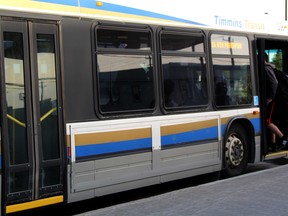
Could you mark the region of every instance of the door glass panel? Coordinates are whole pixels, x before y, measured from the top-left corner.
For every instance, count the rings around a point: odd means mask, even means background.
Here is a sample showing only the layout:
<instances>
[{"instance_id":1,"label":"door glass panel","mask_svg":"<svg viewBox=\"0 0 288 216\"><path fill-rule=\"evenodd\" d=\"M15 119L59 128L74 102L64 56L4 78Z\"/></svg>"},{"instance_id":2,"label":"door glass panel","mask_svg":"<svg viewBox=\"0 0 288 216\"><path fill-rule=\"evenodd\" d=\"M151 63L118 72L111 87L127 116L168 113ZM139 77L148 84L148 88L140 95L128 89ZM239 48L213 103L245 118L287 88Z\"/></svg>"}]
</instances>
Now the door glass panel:
<instances>
[{"instance_id":1,"label":"door glass panel","mask_svg":"<svg viewBox=\"0 0 288 216\"><path fill-rule=\"evenodd\" d=\"M13 193L27 190L28 186L29 178L29 172L25 171L20 171L22 172L10 172L9 181L10 179L9 183L10 187L9 188L9 193Z\"/></svg>"},{"instance_id":2,"label":"door glass panel","mask_svg":"<svg viewBox=\"0 0 288 216\"><path fill-rule=\"evenodd\" d=\"M24 71L23 44L22 33L18 33L4 32L4 53L5 75L6 81L5 85L6 89L6 101L8 122L9 140L9 161L10 165L22 164L28 162L28 154L26 128L26 115L24 79Z\"/></svg>"},{"instance_id":3,"label":"door glass panel","mask_svg":"<svg viewBox=\"0 0 288 216\"><path fill-rule=\"evenodd\" d=\"M43 161L44 160L56 159L60 157L59 145L58 138L58 124L57 101L56 76L55 61L54 35L42 34L37 34L37 53L38 67L39 89L40 116L42 136Z\"/></svg>"},{"instance_id":4,"label":"door glass panel","mask_svg":"<svg viewBox=\"0 0 288 216\"><path fill-rule=\"evenodd\" d=\"M8 165L12 167L13 166L28 163L28 152L26 128L26 102L24 80L24 65L23 42L23 37L22 33L4 32L4 57L5 73L6 101L7 111L6 115L8 119L8 135L9 155ZM27 190L29 183L29 172L11 169L9 171L9 183L8 192L10 193Z\"/></svg>"},{"instance_id":5,"label":"door glass panel","mask_svg":"<svg viewBox=\"0 0 288 216\"><path fill-rule=\"evenodd\" d=\"M42 177L43 175L42 182L42 187L46 187L48 186L55 185L59 184L60 180L60 167L58 166L52 166L50 167L46 167L42 169Z\"/></svg>"}]
</instances>

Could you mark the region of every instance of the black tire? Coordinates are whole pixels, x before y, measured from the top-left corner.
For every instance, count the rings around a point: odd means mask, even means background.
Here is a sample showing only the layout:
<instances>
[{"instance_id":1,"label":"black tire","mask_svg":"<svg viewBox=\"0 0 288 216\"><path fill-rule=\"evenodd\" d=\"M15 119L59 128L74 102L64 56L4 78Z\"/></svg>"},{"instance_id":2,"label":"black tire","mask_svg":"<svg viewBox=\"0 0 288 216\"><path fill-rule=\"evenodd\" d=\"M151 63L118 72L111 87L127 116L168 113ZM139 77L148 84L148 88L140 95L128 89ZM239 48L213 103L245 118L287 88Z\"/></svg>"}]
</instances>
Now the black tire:
<instances>
[{"instance_id":1,"label":"black tire","mask_svg":"<svg viewBox=\"0 0 288 216\"><path fill-rule=\"evenodd\" d=\"M223 177L231 177L236 176L241 174L246 170L248 162L248 142L247 144L248 139L246 133L244 129L241 125L237 124L233 124L230 128L224 143L224 153L223 157L224 163L224 168L222 172Z\"/></svg>"}]
</instances>

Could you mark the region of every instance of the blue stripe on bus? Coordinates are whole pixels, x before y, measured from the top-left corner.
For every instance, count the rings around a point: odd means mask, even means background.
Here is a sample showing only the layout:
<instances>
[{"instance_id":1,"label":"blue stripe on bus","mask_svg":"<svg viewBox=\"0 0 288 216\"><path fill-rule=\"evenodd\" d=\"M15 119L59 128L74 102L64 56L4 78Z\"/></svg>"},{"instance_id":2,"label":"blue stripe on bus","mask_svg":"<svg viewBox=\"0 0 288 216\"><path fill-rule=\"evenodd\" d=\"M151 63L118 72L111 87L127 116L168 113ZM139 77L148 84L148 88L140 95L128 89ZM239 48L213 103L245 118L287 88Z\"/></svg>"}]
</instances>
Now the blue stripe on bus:
<instances>
[{"instance_id":1,"label":"blue stripe on bus","mask_svg":"<svg viewBox=\"0 0 288 216\"><path fill-rule=\"evenodd\" d=\"M101 5L101 7L96 6L96 1L94 0L87 0L83 1L80 1L80 6L83 8L95 9L99 10L115 12L123 13L133 15L149 17L154 18L167 20L185 23L193 24L198 25L207 26L207 25L200 23L188 20L175 17L161 14L148 11L129 7L113 4L104 2L102 7ZM35 0L33 1L37 1L49 3L58 4L70 6L78 6L77 1L63 0Z\"/></svg>"},{"instance_id":2,"label":"blue stripe on bus","mask_svg":"<svg viewBox=\"0 0 288 216\"><path fill-rule=\"evenodd\" d=\"M251 121L251 122L254 127L255 133L256 134L261 132L261 128L260 124L261 126L260 122L260 118L254 118L249 120Z\"/></svg>"},{"instance_id":3,"label":"blue stripe on bus","mask_svg":"<svg viewBox=\"0 0 288 216\"><path fill-rule=\"evenodd\" d=\"M94 156L112 153L117 153L126 151L137 150L143 149L152 148L152 138L144 138L142 139L124 141L108 143L100 144L93 144L80 146L76 146L76 157L80 157L91 156L96 155Z\"/></svg>"},{"instance_id":4,"label":"blue stripe on bus","mask_svg":"<svg viewBox=\"0 0 288 216\"><path fill-rule=\"evenodd\" d=\"M137 150L143 149L152 148L152 138L150 137L148 138L144 138L140 139L130 140L116 142L112 142L100 144L92 144L88 145L76 146L76 157L83 157L87 156L100 155L112 153L117 153L126 151ZM218 129L217 126L196 130L180 133L161 136L161 146L165 146L174 145L180 144L205 140L214 139L218 139ZM249 119L254 127L254 129L256 134L261 131L260 124L260 118ZM225 132L226 124L221 125L222 137Z\"/></svg>"},{"instance_id":5,"label":"blue stripe on bus","mask_svg":"<svg viewBox=\"0 0 288 216\"><path fill-rule=\"evenodd\" d=\"M180 133L176 134L166 135L161 137L161 145L163 146L179 144L183 143L192 142L210 139L217 139L218 135L218 127L216 126L214 127L212 127L198 130Z\"/></svg>"},{"instance_id":6,"label":"blue stripe on bus","mask_svg":"<svg viewBox=\"0 0 288 216\"><path fill-rule=\"evenodd\" d=\"M179 144L192 142L204 140L213 139L217 139L218 135L218 130L217 126L213 127L198 130L181 133L177 134L173 134L164 136L161 137L161 145L163 146ZM255 135L261 131L260 124L260 118L259 118L250 119L255 131ZM222 136L224 136L226 126L228 125L224 124L221 126Z\"/></svg>"},{"instance_id":7,"label":"blue stripe on bus","mask_svg":"<svg viewBox=\"0 0 288 216\"><path fill-rule=\"evenodd\" d=\"M140 16L144 16L154 18L162 19L180 22L199 25L205 26L202 24L188 20L170 16L165 15L161 14L133 8L124 6L116 5L117 4L104 3L102 7L96 7L95 5L95 1L91 0L89 1L81 2L81 6L91 8L109 11L118 12L134 15Z\"/></svg>"}]
</instances>

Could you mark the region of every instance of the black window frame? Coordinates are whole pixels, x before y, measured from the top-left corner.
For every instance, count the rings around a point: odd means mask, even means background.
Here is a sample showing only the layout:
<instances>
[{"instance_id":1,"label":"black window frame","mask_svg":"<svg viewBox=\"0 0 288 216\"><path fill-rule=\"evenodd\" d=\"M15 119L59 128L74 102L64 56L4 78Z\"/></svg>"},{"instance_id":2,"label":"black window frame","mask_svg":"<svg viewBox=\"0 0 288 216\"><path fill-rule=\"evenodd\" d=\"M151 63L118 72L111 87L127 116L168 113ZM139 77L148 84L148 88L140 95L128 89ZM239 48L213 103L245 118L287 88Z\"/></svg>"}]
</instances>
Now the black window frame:
<instances>
[{"instance_id":1,"label":"black window frame","mask_svg":"<svg viewBox=\"0 0 288 216\"><path fill-rule=\"evenodd\" d=\"M159 82L161 97L161 109L164 113L183 112L191 111L194 112L201 110L202 111L208 107L210 103L210 93L209 80L210 74L209 76L208 64L207 45L206 34L202 30L194 29L187 29L169 28L163 27L158 29L157 35L158 47L158 61L159 65L158 69L160 74ZM176 57L193 58L203 58L204 60L203 67L201 68L205 71L201 71L206 74L206 92L207 96L205 104L183 105L175 107L169 107L165 105L165 101L164 78L164 73L162 61L162 57L167 56ZM167 34L179 36L196 37L202 37L203 47L203 52L191 51L192 52L180 51L162 50L161 36L164 34Z\"/></svg>"},{"instance_id":2,"label":"black window frame","mask_svg":"<svg viewBox=\"0 0 288 216\"><path fill-rule=\"evenodd\" d=\"M153 30L147 25L138 25L126 23L122 25L109 22L103 22L99 23L96 23L92 29L93 36L94 54L95 66L93 71L95 83L94 87L95 97L95 106L96 112L99 118L119 117L128 116L137 116L145 114L153 113L156 109L157 101L156 93L157 89L156 80L155 53L155 48L154 43ZM152 79L153 97L153 107L144 109L139 109L108 111L102 111L100 105L100 71L98 61L99 63L98 55L128 55L145 56L143 55L151 56L150 60L152 61ZM138 50L140 49L128 49L110 48L106 48L98 47L97 40L97 29L105 30L125 31L138 32L142 32L149 33L150 37L150 49Z\"/></svg>"},{"instance_id":3,"label":"black window frame","mask_svg":"<svg viewBox=\"0 0 288 216\"><path fill-rule=\"evenodd\" d=\"M253 63L251 59L251 43L249 38L247 34L244 34L232 32L212 31L209 35L209 47L210 51L209 51L211 58L211 86L213 94L213 104L216 109L223 109L240 108L251 107L253 104L253 82L252 65ZM229 59L230 62L232 58L233 59L238 59L236 60L243 59L248 60L249 64L249 70L247 74L248 76L250 73L250 95L251 93L250 103L242 104L231 104L217 105L216 100L216 90L215 75L214 64L213 60L216 58L221 59ZM222 54L216 53L218 54L213 54L212 49L212 38L211 40L212 35L220 35L230 37L228 36L242 37L247 39L247 49L248 53L244 55L245 54Z\"/></svg>"}]
</instances>

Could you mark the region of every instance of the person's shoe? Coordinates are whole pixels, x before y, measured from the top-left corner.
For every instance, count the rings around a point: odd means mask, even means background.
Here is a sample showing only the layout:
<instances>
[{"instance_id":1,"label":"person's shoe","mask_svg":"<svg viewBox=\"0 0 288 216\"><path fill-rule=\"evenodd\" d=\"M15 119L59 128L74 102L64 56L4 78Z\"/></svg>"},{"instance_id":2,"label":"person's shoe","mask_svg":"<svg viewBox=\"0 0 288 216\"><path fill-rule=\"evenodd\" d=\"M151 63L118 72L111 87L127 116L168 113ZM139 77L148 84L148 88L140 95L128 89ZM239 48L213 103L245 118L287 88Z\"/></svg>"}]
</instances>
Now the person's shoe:
<instances>
[{"instance_id":1,"label":"person's shoe","mask_svg":"<svg viewBox=\"0 0 288 216\"><path fill-rule=\"evenodd\" d=\"M287 150L288 148L288 141L286 136L283 136L279 141L277 144L277 148L280 150Z\"/></svg>"},{"instance_id":2,"label":"person's shoe","mask_svg":"<svg viewBox=\"0 0 288 216\"><path fill-rule=\"evenodd\" d=\"M282 141L281 143L277 143L276 146L277 151L278 150L281 150L286 146L282 144Z\"/></svg>"},{"instance_id":3,"label":"person's shoe","mask_svg":"<svg viewBox=\"0 0 288 216\"><path fill-rule=\"evenodd\" d=\"M286 141L286 144L281 147L280 150L288 150L288 143Z\"/></svg>"},{"instance_id":4,"label":"person's shoe","mask_svg":"<svg viewBox=\"0 0 288 216\"><path fill-rule=\"evenodd\" d=\"M277 151L276 146L276 144L275 143L272 143L268 144L268 152L276 152Z\"/></svg>"},{"instance_id":5,"label":"person's shoe","mask_svg":"<svg viewBox=\"0 0 288 216\"><path fill-rule=\"evenodd\" d=\"M288 150L288 141L286 136L283 136L280 140L278 144L277 142L278 146L278 149L281 150Z\"/></svg>"}]
</instances>

